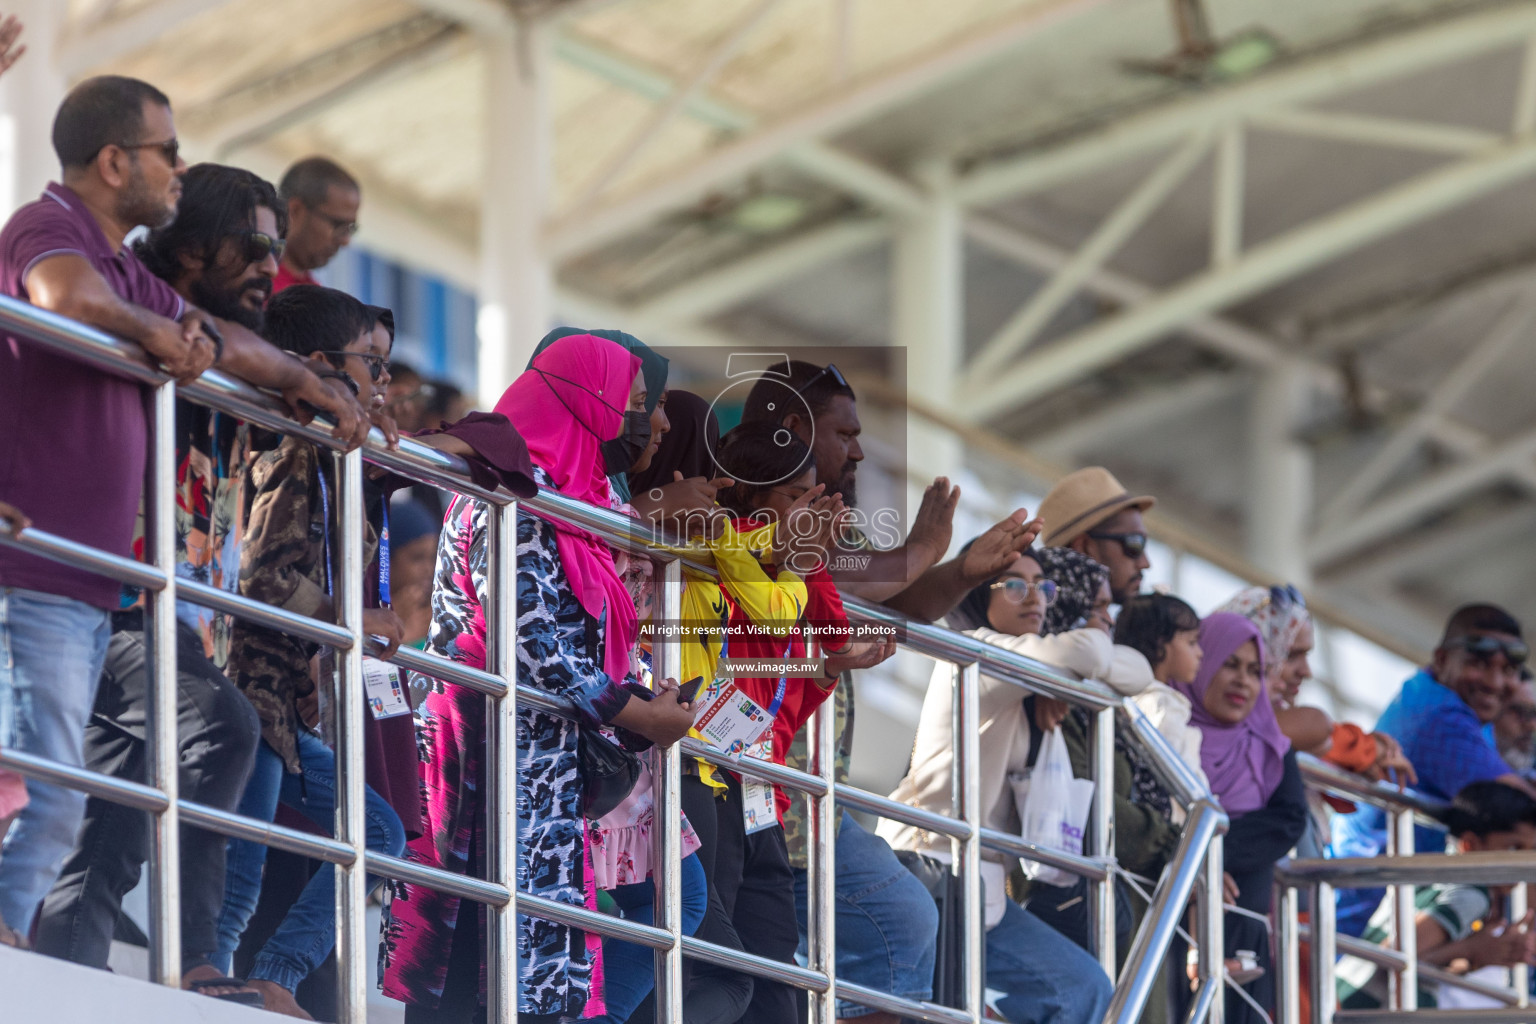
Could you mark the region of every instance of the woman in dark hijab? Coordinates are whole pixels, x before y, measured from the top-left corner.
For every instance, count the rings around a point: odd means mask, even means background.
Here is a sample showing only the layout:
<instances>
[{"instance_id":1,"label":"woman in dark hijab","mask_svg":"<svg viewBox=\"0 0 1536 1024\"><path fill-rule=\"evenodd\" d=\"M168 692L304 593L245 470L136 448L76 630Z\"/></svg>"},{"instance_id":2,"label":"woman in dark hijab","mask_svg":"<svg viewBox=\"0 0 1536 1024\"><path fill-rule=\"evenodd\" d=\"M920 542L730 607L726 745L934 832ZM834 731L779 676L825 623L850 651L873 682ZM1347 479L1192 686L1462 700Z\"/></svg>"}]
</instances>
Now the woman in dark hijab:
<instances>
[{"instance_id":1,"label":"woman in dark hijab","mask_svg":"<svg viewBox=\"0 0 1536 1024\"><path fill-rule=\"evenodd\" d=\"M713 478L719 474L714 457L720 438L719 423L709 402L690 392L673 389L667 392L667 415L671 426L647 469L628 475L632 495L642 495L651 490L674 482L674 473L680 473L684 479L696 477Z\"/></svg>"}]
</instances>

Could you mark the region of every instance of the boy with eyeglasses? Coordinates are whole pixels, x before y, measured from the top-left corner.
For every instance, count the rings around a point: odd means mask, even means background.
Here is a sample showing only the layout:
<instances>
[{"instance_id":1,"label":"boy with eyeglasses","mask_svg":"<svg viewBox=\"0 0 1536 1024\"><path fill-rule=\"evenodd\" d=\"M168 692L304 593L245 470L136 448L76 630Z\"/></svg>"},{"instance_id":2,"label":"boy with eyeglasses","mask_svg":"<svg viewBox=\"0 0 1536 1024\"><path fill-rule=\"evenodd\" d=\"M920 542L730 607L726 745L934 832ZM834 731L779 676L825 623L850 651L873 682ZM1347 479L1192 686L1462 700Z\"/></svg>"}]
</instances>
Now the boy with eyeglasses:
<instances>
[{"instance_id":1,"label":"boy with eyeglasses","mask_svg":"<svg viewBox=\"0 0 1536 1024\"><path fill-rule=\"evenodd\" d=\"M1485 733L1485 726L1496 718L1530 654L1518 621L1505 610L1486 603L1459 608L1450 618L1430 664L1408 680L1377 722L1374 730L1395 736L1418 773L1418 791L1448 802L1470 783L1498 779L1535 796L1536 791L1505 762ZM1386 846L1386 821L1382 809L1362 804L1356 812L1339 818L1331 848L1334 857L1370 857L1382 855ZM1359 937L1381 897L1382 889L1340 889L1338 899L1339 932ZM1415 850L1438 853L1443 837L1436 829L1415 828Z\"/></svg>"},{"instance_id":2,"label":"boy with eyeglasses","mask_svg":"<svg viewBox=\"0 0 1536 1024\"><path fill-rule=\"evenodd\" d=\"M262 454L251 471L252 496L240 564L240 591L246 597L321 621L336 621L334 572L340 571L340 485L327 454L301 438L288 435L275 450ZM238 813L271 822L280 803L328 831L334 815L337 782L335 755L320 735L319 694L310 661L322 652L319 644L240 621L232 631L229 673L261 718L261 739ZM364 304L343 292L314 285L295 285L273 298L266 308L266 335L275 345L315 366L321 375L339 377L368 409L383 377L384 358L375 351L373 333L377 318ZM334 869L328 864L316 873L251 965L248 984L262 993L267 1010L301 1016L295 993L300 983L325 960L335 942ZM259 901L266 847L254 842L230 839L223 906L218 921L214 965L225 972ZM364 812L368 850L399 856L406 838L400 818L384 798L368 787ZM365 608L363 631L387 642L381 657L392 657L404 629L390 607ZM365 565L380 551L381 581L387 580L381 543L380 490L366 487L370 517L365 526Z\"/></svg>"}]
</instances>

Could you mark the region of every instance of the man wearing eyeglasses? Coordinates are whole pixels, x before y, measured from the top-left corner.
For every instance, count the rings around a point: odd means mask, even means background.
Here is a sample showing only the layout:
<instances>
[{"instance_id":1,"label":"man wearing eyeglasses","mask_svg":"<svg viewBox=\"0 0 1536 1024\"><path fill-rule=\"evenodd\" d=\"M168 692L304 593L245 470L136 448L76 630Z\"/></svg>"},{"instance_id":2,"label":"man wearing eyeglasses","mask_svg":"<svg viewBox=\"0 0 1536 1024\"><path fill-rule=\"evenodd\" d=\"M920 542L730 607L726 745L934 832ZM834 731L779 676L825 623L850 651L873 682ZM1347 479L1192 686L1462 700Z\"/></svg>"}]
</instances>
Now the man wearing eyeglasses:
<instances>
[{"instance_id":1,"label":"man wearing eyeglasses","mask_svg":"<svg viewBox=\"0 0 1536 1024\"><path fill-rule=\"evenodd\" d=\"M317 284L313 272L327 266L340 250L348 245L358 228L357 219L361 200L359 183L334 161L317 156L300 160L285 172L279 184L279 193L288 221L287 246L272 288L274 294L294 284Z\"/></svg>"},{"instance_id":2,"label":"man wearing eyeglasses","mask_svg":"<svg viewBox=\"0 0 1536 1024\"><path fill-rule=\"evenodd\" d=\"M1498 717L1530 654L1518 621L1505 610L1486 603L1459 608L1450 618L1430 664L1409 679L1379 719L1374 729L1396 737L1418 773L1418 791L1448 802L1469 783L1490 780L1502 781L1536 796L1536 791L1500 755L1484 728ZM1381 809L1362 804L1356 812L1339 819L1331 846L1334 856L1381 856L1386 849L1386 820ZM1383 890L1339 890L1338 927L1341 933L1359 936L1380 901ZM1417 853L1442 853L1444 832L1421 827L1414 829Z\"/></svg>"}]
</instances>

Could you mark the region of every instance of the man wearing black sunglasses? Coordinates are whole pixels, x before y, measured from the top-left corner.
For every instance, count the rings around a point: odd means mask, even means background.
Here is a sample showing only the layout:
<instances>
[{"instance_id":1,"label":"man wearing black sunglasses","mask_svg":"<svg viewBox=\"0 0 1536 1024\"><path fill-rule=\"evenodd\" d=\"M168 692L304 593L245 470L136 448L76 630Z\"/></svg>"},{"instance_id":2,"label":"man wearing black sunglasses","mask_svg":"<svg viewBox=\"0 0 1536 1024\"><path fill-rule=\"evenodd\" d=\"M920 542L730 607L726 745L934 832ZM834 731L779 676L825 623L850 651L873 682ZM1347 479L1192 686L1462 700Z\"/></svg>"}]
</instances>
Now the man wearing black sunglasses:
<instances>
[{"instance_id":1,"label":"man wearing black sunglasses","mask_svg":"<svg viewBox=\"0 0 1536 1024\"><path fill-rule=\"evenodd\" d=\"M1045 523L1040 542L1047 547L1070 547L1110 569L1110 586L1115 602L1122 605L1141 592L1144 571L1150 567L1143 513L1155 504L1154 497L1132 494L1104 467L1085 467L1062 478L1042 502L1040 513Z\"/></svg>"},{"instance_id":2,"label":"man wearing black sunglasses","mask_svg":"<svg viewBox=\"0 0 1536 1024\"><path fill-rule=\"evenodd\" d=\"M226 342L220 367L254 383L286 389L316 405L340 400L304 363L259 338L280 254L286 219L273 186L248 170L202 163L185 171L177 219L153 230L134 249L144 265L186 301L214 317ZM229 645L228 620L190 602L178 608L177 716L181 791L186 798L231 812L238 805L261 733L254 708L220 669ZM142 812L92 797L81 830L38 919L37 946L43 953L104 969L123 895L136 883L148 850L147 818ZM185 499L177 523L178 574L233 591L238 578L243 495L252 446L248 428L191 402L177 401L178 492ZM86 767L119 777L142 778L145 758L146 647L140 608L114 614L113 631L85 742ZM225 884L225 839L200 829L185 829L181 840L183 968L189 983L210 996L261 1003L261 994L211 966Z\"/></svg>"},{"instance_id":3,"label":"man wearing black sunglasses","mask_svg":"<svg viewBox=\"0 0 1536 1024\"><path fill-rule=\"evenodd\" d=\"M1459 608L1448 621L1431 663L1408 680L1378 720L1374 730L1395 736L1418 773L1417 789L1429 796L1448 801L1470 783L1493 779L1520 788L1536 798L1536 790L1500 757L1483 728L1500 714L1530 655L1519 622L1504 609L1480 603ZM1362 804L1358 811L1339 820L1332 846L1335 856L1380 856L1386 847L1386 821L1380 809ZM1359 936L1379 903L1382 890L1340 890L1338 905L1340 932ZM1423 853L1440 852L1444 834L1423 827L1416 829L1416 851Z\"/></svg>"}]
</instances>

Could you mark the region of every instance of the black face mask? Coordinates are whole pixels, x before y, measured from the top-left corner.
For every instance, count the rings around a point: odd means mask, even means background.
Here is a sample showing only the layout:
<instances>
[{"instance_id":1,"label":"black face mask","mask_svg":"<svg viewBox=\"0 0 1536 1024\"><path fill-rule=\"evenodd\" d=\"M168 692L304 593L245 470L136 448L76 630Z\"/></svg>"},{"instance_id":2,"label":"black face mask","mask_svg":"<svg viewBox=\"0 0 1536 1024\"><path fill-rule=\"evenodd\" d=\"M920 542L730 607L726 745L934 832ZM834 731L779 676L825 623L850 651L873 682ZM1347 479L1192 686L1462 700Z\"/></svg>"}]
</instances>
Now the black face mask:
<instances>
[{"instance_id":1,"label":"black face mask","mask_svg":"<svg viewBox=\"0 0 1536 1024\"><path fill-rule=\"evenodd\" d=\"M604 460L605 473L612 476L628 472L644 453L651 440L650 413L643 411L625 411L623 427L619 437L601 442L600 451Z\"/></svg>"}]
</instances>

